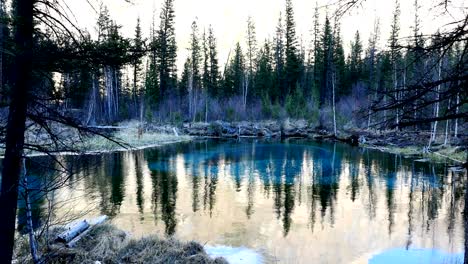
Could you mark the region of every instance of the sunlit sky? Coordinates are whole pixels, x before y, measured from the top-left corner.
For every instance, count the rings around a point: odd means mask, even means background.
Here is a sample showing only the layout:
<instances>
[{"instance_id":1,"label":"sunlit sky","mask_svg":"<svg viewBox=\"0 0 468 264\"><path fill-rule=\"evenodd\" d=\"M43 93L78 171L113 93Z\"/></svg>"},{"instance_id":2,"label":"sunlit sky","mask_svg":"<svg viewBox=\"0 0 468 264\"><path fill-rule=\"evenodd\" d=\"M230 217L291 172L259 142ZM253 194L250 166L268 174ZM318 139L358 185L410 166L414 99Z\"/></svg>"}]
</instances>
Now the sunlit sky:
<instances>
[{"instance_id":1,"label":"sunlit sky","mask_svg":"<svg viewBox=\"0 0 468 264\"><path fill-rule=\"evenodd\" d=\"M246 23L248 16L252 17L256 26L257 39L260 45L265 38L269 38L273 36L280 12L284 13L285 0L175 0L176 24L176 36L179 49L178 56L178 66L180 70L186 58L192 22L196 19L199 25L200 33L211 24L217 37L220 63L222 66L226 61L230 50L238 41L245 46ZM356 31L360 31L363 42L366 46L370 34L373 30L375 18L379 18L381 31L380 47L383 48L387 42L395 0L367 0L361 7L356 9L341 19L342 35L346 51ZM121 33L129 38L134 35L137 17L140 17L144 36L148 37L153 14L155 11L156 22L159 26L159 15L163 0L131 0L131 4L123 0L101 0L109 9L112 18L122 25ZM303 39L305 46L308 47L311 37L311 32L316 1L312 0L292 0L294 8L298 37ZM99 10L100 0L73 0L66 2L74 14L79 25L88 29L91 33L95 32L95 25L98 14L92 9ZM441 10L430 10L434 3L441 0L419 0L421 8L420 13L422 24L422 30L427 33L432 33L454 19L447 15L443 16L439 15ZM408 36L414 23L414 0L400 0L401 10L401 37ZM467 11L467 3L463 0L453 0L450 12L455 19L465 16ZM332 14L336 6L336 0L318 0L322 25L326 13Z\"/></svg>"}]
</instances>

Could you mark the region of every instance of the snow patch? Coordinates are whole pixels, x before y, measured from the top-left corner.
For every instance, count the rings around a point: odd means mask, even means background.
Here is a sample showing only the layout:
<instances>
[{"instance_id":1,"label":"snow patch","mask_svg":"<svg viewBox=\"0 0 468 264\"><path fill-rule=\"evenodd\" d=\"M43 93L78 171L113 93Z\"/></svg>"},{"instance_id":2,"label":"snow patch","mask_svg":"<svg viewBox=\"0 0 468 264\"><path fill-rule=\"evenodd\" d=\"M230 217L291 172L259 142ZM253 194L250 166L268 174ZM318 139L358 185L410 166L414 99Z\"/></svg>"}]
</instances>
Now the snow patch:
<instances>
[{"instance_id":1,"label":"snow patch","mask_svg":"<svg viewBox=\"0 0 468 264\"><path fill-rule=\"evenodd\" d=\"M259 264L263 263L263 259L261 255L253 250L244 247L236 248L231 247L227 246L205 246L205 250L210 256L214 258L218 257L222 257L226 259L230 264Z\"/></svg>"}]
</instances>

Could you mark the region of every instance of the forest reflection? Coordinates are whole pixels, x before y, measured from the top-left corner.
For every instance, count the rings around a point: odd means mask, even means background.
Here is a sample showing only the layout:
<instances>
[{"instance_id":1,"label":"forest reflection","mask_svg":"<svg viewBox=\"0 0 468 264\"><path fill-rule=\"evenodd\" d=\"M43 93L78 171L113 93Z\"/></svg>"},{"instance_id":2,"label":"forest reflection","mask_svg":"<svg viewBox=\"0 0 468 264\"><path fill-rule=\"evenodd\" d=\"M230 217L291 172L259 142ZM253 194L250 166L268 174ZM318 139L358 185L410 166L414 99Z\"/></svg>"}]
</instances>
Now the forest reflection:
<instances>
[{"instance_id":1,"label":"forest reflection","mask_svg":"<svg viewBox=\"0 0 468 264\"><path fill-rule=\"evenodd\" d=\"M322 232L334 229L345 238L357 233L365 241L376 240L377 246L368 249L368 254L377 249L395 247L418 247L439 248L450 252L463 250L463 220L465 172L452 171L447 163L434 164L385 153L338 144L292 141L284 143L248 141L239 143L234 141L220 142L210 140L167 146L159 149L90 156L79 161L71 160L75 165L77 181L60 193L80 197L77 208L86 208L96 203L94 214L105 214L114 218L117 225L143 235L158 229L167 235L174 235L195 239L256 246L264 240L275 240L270 231L254 229L281 227L282 239L294 239L300 236L304 241L322 237ZM327 237L334 243L342 237ZM247 232L254 232L255 240ZM296 258L306 253L296 253ZM223 234L214 234L221 229ZM360 253L356 253L355 258L360 257ZM379 230L369 231L371 227ZM60 218L60 211L55 215Z\"/></svg>"}]
</instances>

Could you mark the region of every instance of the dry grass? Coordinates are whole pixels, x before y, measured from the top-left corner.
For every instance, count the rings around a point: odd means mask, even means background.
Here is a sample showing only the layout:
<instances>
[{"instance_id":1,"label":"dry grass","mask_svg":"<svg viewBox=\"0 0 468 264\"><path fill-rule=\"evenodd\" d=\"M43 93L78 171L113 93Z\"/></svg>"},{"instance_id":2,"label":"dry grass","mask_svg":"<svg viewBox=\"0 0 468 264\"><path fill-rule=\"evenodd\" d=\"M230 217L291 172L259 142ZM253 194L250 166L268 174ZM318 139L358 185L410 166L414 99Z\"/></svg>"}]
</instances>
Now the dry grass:
<instances>
[{"instance_id":1,"label":"dry grass","mask_svg":"<svg viewBox=\"0 0 468 264\"><path fill-rule=\"evenodd\" d=\"M428 153L423 153L423 148L414 146L403 147L389 146L381 147L377 147L370 145L363 144L364 147L381 150L382 151L400 155L408 157L421 157L426 158L434 162L444 162L448 160L459 163L464 163L467 159L468 153L459 147L454 146L450 146L440 147Z\"/></svg>"},{"instance_id":2,"label":"dry grass","mask_svg":"<svg viewBox=\"0 0 468 264\"><path fill-rule=\"evenodd\" d=\"M136 149L148 147L154 147L173 143L190 141L192 137L186 136L180 136L178 137L174 135L155 133L143 133L140 138L138 135L137 128L127 128L117 132L113 135L117 141L122 142L127 145L128 145L128 149L136 148ZM126 148L116 143L99 136L94 136L94 137L87 139L82 145L81 149L92 152L98 152L111 151L126 150Z\"/></svg>"},{"instance_id":3,"label":"dry grass","mask_svg":"<svg viewBox=\"0 0 468 264\"><path fill-rule=\"evenodd\" d=\"M222 258L211 259L204 250L203 246L196 242L181 242L174 239L162 239L155 236L150 236L137 240L131 239L127 233L108 224L96 226L81 239L72 250L55 246L53 251L49 254L50 258L45 262L50 263L69 263L73 264L84 263L94 264L97 260L102 263L174 263L181 264L187 263L202 264L224 264L228 262ZM18 263L31 263L27 246L27 239L17 241L17 257Z\"/></svg>"},{"instance_id":4,"label":"dry grass","mask_svg":"<svg viewBox=\"0 0 468 264\"><path fill-rule=\"evenodd\" d=\"M177 136L173 134L162 133L147 131L141 131L144 133L138 134L140 123L135 121L130 121L119 124L120 129L113 134L114 139L127 145L126 147L139 149L147 147L154 147L173 143L190 141L192 137L183 135ZM88 151L111 151L126 150L126 148L116 143L99 136L95 136L85 140L82 144L81 148Z\"/></svg>"}]
</instances>

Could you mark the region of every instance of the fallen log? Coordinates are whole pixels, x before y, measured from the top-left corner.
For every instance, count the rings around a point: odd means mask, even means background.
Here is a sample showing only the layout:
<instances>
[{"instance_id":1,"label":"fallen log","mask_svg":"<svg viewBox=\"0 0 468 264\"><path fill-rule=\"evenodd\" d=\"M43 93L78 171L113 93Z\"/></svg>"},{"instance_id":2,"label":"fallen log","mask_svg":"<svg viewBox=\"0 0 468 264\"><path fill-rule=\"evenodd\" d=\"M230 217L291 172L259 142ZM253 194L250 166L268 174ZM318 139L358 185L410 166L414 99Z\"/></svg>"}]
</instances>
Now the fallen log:
<instances>
[{"instance_id":1,"label":"fallen log","mask_svg":"<svg viewBox=\"0 0 468 264\"><path fill-rule=\"evenodd\" d=\"M85 220L81 221L80 221L73 225L68 227L68 230L58 235L57 240L59 242L67 243L89 228L89 223Z\"/></svg>"},{"instance_id":2,"label":"fallen log","mask_svg":"<svg viewBox=\"0 0 468 264\"><path fill-rule=\"evenodd\" d=\"M106 221L107 220L107 216L104 215L90 221L91 227L87 229L83 232L70 241L71 242L66 243L66 247L70 248L75 246L77 242L81 240L92 228L94 226L102 223Z\"/></svg>"}]
</instances>

